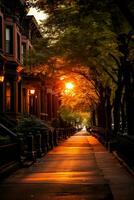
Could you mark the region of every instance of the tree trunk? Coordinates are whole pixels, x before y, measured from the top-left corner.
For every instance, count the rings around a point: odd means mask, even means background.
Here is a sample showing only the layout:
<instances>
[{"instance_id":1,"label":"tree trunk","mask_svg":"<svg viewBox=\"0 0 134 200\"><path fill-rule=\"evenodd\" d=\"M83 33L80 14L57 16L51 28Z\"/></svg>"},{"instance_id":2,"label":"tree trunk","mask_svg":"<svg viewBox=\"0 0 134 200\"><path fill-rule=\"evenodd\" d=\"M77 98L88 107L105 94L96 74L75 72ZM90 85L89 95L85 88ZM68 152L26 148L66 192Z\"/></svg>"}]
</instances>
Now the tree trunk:
<instances>
[{"instance_id":1,"label":"tree trunk","mask_svg":"<svg viewBox=\"0 0 134 200\"><path fill-rule=\"evenodd\" d=\"M132 74L133 70L132 72L132 67L133 67L131 63L130 62L126 62L124 73L125 87L126 104L126 113L127 117L128 133L130 135L134 135L134 119L133 114L134 116L134 82Z\"/></svg>"},{"instance_id":2,"label":"tree trunk","mask_svg":"<svg viewBox=\"0 0 134 200\"><path fill-rule=\"evenodd\" d=\"M106 128L106 121L105 108L105 103L104 99L102 99L98 106L97 111L97 112L98 126L101 127Z\"/></svg>"},{"instance_id":3,"label":"tree trunk","mask_svg":"<svg viewBox=\"0 0 134 200\"><path fill-rule=\"evenodd\" d=\"M105 107L105 103L104 90L103 86L100 86L99 91L100 97L100 101L97 108L97 112L98 126L101 127L106 128L106 122Z\"/></svg>"},{"instance_id":4,"label":"tree trunk","mask_svg":"<svg viewBox=\"0 0 134 200\"><path fill-rule=\"evenodd\" d=\"M121 128L122 132L124 132L125 134L127 122L126 121L126 98L124 94L123 95L123 99L121 103Z\"/></svg>"},{"instance_id":5,"label":"tree trunk","mask_svg":"<svg viewBox=\"0 0 134 200\"><path fill-rule=\"evenodd\" d=\"M110 102L111 90L108 86L106 89L106 128L108 137L110 138L111 130L112 129L111 126L112 122L112 118L111 109L112 107Z\"/></svg>"},{"instance_id":6,"label":"tree trunk","mask_svg":"<svg viewBox=\"0 0 134 200\"><path fill-rule=\"evenodd\" d=\"M120 83L118 86L118 87L115 93L114 109L113 115L114 113L114 134L116 135L118 133L120 126L120 116L121 104L121 100L123 87L123 83Z\"/></svg>"}]
</instances>

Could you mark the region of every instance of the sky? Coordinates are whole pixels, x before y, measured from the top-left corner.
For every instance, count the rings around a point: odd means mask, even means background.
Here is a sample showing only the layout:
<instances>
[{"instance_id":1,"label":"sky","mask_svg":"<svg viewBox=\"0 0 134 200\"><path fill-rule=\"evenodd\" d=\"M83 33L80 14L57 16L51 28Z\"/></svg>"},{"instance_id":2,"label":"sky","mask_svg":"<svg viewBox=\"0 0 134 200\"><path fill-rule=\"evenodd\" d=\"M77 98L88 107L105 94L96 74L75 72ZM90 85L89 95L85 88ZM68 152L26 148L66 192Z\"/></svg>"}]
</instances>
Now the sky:
<instances>
[{"instance_id":1,"label":"sky","mask_svg":"<svg viewBox=\"0 0 134 200\"><path fill-rule=\"evenodd\" d=\"M34 16L39 24L41 19L42 20L43 20L47 18L47 17L46 13L45 15L43 11L38 11L34 8L30 8L28 15L34 15Z\"/></svg>"}]
</instances>

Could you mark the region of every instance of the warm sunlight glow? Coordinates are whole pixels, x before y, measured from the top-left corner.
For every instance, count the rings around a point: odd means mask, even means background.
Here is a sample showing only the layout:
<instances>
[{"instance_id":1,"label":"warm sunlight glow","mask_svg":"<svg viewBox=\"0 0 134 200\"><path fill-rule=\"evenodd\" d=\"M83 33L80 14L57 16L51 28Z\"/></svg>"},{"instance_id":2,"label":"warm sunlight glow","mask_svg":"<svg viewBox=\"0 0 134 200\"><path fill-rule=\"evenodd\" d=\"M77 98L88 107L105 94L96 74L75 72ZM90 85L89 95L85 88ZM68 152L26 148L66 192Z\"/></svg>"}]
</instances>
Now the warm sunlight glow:
<instances>
[{"instance_id":1,"label":"warm sunlight glow","mask_svg":"<svg viewBox=\"0 0 134 200\"><path fill-rule=\"evenodd\" d=\"M65 85L66 89L69 89L70 90L74 88L74 84L70 82L67 82Z\"/></svg>"}]
</instances>

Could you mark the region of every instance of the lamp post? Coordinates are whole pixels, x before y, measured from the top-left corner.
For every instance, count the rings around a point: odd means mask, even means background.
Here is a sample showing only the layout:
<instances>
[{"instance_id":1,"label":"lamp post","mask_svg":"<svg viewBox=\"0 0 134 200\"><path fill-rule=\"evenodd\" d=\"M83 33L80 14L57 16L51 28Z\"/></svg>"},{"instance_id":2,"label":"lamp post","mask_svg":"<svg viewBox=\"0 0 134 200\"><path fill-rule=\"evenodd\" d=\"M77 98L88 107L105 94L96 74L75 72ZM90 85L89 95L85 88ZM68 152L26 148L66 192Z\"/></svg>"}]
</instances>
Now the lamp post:
<instances>
[{"instance_id":1,"label":"lamp post","mask_svg":"<svg viewBox=\"0 0 134 200\"><path fill-rule=\"evenodd\" d=\"M74 88L74 84L71 82L67 82L65 85L66 89L70 90Z\"/></svg>"},{"instance_id":2,"label":"lamp post","mask_svg":"<svg viewBox=\"0 0 134 200\"><path fill-rule=\"evenodd\" d=\"M4 71L1 71L0 74L0 81L1 83L4 82Z\"/></svg>"},{"instance_id":3,"label":"lamp post","mask_svg":"<svg viewBox=\"0 0 134 200\"><path fill-rule=\"evenodd\" d=\"M35 93L35 89L30 89L30 95L34 95Z\"/></svg>"},{"instance_id":4,"label":"lamp post","mask_svg":"<svg viewBox=\"0 0 134 200\"><path fill-rule=\"evenodd\" d=\"M74 89L73 91L74 87L74 84L71 82L67 82L66 81L65 86L64 92L65 94L71 96L69 95L73 96L74 94Z\"/></svg>"},{"instance_id":5,"label":"lamp post","mask_svg":"<svg viewBox=\"0 0 134 200\"><path fill-rule=\"evenodd\" d=\"M0 75L0 82L4 82L4 75Z\"/></svg>"},{"instance_id":6,"label":"lamp post","mask_svg":"<svg viewBox=\"0 0 134 200\"><path fill-rule=\"evenodd\" d=\"M30 96L29 94L30 100L30 114L34 114L34 101L35 89L30 89L29 92Z\"/></svg>"}]
</instances>

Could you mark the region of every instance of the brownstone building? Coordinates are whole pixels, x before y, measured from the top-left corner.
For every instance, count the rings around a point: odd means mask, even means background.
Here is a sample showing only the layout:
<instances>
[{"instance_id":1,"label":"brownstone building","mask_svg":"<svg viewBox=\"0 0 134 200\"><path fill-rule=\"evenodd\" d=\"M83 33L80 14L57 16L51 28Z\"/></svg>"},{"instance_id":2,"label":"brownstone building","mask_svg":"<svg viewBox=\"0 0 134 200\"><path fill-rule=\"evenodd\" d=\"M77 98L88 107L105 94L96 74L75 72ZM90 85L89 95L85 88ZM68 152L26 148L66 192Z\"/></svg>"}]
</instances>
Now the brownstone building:
<instances>
[{"instance_id":1,"label":"brownstone building","mask_svg":"<svg viewBox=\"0 0 134 200\"><path fill-rule=\"evenodd\" d=\"M50 121L57 116L58 100L53 91L50 83L49 87L43 76L35 75L28 73L24 73L23 71L25 67L25 59L29 51L32 47L32 42L35 38L42 37L42 36L38 28L38 24L33 16L27 16L28 10L25 0L13 0L15 1L7 0L0 0L0 112L15 116L15 117L20 113L27 113L35 115L43 119Z\"/></svg>"}]
</instances>

